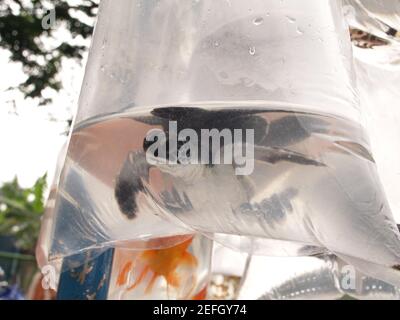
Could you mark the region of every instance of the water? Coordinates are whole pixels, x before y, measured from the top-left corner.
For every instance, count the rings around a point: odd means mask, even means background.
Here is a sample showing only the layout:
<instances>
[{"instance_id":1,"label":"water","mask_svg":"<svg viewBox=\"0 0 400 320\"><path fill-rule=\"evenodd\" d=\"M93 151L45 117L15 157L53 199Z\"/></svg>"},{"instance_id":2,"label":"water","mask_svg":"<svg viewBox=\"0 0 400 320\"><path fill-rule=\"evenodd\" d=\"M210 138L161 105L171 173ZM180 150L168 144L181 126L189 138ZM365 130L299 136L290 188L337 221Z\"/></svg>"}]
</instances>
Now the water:
<instances>
[{"instance_id":1,"label":"water","mask_svg":"<svg viewBox=\"0 0 400 320\"><path fill-rule=\"evenodd\" d=\"M164 299L204 299L207 291L207 283L210 271L210 262L212 250L212 242L208 239L201 235L198 235L185 241L177 246L159 250L149 250L141 251L125 249L117 249L114 254L109 293L108 298L113 300Z\"/></svg>"},{"instance_id":2,"label":"water","mask_svg":"<svg viewBox=\"0 0 400 320\"><path fill-rule=\"evenodd\" d=\"M196 231L208 234L232 234L254 239L271 239L298 245L297 255L305 254L311 248L315 254L328 250L344 257L363 270L377 268L379 275L389 269L397 275L396 265L400 265L399 235L381 187L365 134L359 124L329 115L303 112L301 108L274 108L255 105L232 107L217 105L163 107L144 110L131 109L121 114L93 119L79 125L73 133L60 187L58 206L57 239L53 247L53 255L61 255L85 248L125 240L146 240L156 237L190 233ZM150 147L144 140L150 129L161 129L168 133L170 121L176 121L178 132L189 128L198 133L203 129L254 130L254 169L250 175L236 175L237 164L168 164L149 165L145 152ZM285 254L284 244L280 253ZM166 140L167 146L173 142Z\"/></svg>"}]
</instances>

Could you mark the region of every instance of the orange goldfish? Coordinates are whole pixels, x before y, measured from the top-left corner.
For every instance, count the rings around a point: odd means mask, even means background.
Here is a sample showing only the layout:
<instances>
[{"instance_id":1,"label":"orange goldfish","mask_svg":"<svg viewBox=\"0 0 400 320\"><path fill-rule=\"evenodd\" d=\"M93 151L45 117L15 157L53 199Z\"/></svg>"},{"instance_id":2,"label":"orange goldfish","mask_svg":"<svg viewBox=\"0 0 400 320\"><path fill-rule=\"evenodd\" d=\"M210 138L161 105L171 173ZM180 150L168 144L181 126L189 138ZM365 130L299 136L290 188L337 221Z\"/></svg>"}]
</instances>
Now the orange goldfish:
<instances>
[{"instance_id":1,"label":"orange goldfish","mask_svg":"<svg viewBox=\"0 0 400 320\"><path fill-rule=\"evenodd\" d=\"M151 272L152 276L145 290L146 294L150 293L156 280L160 277L164 277L168 285L178 289L181 283L177 269L182 266L188 267L194 270L197 266L197 260L188 250L188 248L192 242L193 238L192 237L177 245L166 249L149 250L143 251L137 258L135 262L140 261L144 266L141 272L135 281L127 290L132 290L142 283L147 274ZM127 283L129 273L134 266L134 262L130 261L123 266L117 279L117 285L121 286Z\"/></svg>"}]
</instances>

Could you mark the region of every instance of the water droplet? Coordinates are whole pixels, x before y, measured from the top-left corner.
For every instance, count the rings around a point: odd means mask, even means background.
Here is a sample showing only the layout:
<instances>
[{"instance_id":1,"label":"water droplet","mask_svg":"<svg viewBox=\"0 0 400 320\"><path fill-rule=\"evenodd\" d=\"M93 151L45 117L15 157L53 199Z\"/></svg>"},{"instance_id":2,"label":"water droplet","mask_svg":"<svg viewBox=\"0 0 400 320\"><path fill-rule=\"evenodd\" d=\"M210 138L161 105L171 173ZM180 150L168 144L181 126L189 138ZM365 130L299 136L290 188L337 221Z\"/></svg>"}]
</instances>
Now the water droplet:
<instances>
[{"instance_id":1,"label":"water droplet","mask_svg":"<svg viewBox=\"0 0 400 320\"><path fill-rule=\"evenodd\" d=\"M286 17L290 23L295 23L296 21L296 19L292 17L288 16L286 16Z\"/></svg>"},{"instance_id":2,"label":"water droplet","mask_svg":"<svg viewBox=\"0 0 400 320\"><path fill-rule=\"evenodd\" d=\"M299 26L296 31L297 31L297 33L302 35L303 34L304 34L303 28L302 30Z\"/></svg>"},{"instance_id":3,"label":"water droplet","mask_svg":"<svg viewBox=\"0 0 400 320\"><path fill-rule=\"evenodd\" d=\"M100 69L103 73L105 70L105 66L103 64Z\"/></svg>"},{"instance_id":4,"label":"water droplet","mask_svg":"<svg viewBox=\"0 0 400 320\"><path fill-rule=\"evenodd\" d=\"M252 47L249 47L249 54L251 55L255 55L256 51L256 48L254 46L250 46Z\"/></svg>"},{"instance_id":5,"label":"water droplet","mask_svg":"<svg viewBox=\"0 0 400 320\"><path fill-rule=\"evenodd\" d=\"M253 24L257 26L261 25L264 21L265 20L261 17L258 17L253 20Z\"/></svg>"},{"instance_id":6,"label":"water droplet","mask_svg":"<svg viewBox=\"0 0 400 320\"><path fill-rule=\"evenodd\" d=\"M268 13L267 11L266 16L269 17L270 15L269 11Z\"/></svg>"},{"instance_id":7,"label":"water droplet","mask_svg":"<svg viewBox=\"0 0 400 320\"><path fill-rule=\"evenodd\" d=\"M217 47L221 44L217 41L215 41L214 44L215 47Z\"/></svg>"}]
</instances>

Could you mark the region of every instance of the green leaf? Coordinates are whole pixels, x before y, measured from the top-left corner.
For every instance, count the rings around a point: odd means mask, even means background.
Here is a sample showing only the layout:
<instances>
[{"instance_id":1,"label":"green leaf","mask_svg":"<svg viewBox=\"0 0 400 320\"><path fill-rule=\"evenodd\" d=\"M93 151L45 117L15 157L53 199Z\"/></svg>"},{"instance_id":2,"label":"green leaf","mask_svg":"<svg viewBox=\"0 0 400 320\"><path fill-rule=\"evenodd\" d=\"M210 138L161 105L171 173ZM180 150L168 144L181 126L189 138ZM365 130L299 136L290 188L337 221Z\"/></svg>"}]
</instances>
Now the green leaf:
<instances>
[{"instance_id":1,"label":"green leaf","mask_svg":"<svg viewBox=\"0 0 400 320\"><path fill-rule=\"evenodd\" d=\"M21 188L16 178L12 181L4 184L0 189L0 202L7 205L6 211L0 213L0 235L6 235L13 236L16 240L16 245L22 250L26 252L34 252L34 250L40 229L40 219L44 211L44 193L46 189L46 175L39 178L31 188ZM35 198L31 203L30 199L30 195L34 195Z\"/></svg>"}]
</instances>

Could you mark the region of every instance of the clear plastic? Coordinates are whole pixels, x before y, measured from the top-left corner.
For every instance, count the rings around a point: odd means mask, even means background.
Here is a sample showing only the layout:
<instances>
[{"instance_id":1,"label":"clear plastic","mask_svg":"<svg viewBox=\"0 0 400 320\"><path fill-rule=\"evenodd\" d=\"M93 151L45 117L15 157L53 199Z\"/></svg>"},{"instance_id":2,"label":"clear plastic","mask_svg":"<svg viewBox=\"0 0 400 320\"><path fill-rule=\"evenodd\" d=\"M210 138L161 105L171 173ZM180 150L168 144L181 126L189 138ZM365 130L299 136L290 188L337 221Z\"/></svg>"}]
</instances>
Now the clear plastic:
<instances>
[{"instance_id":1,"label":"clear plastic","mask_svg":"<svg viewBox=\"0 0 400 320\"><path fill-rule=\"evenodd\" d=\"M189 299L202 300L206 297L210 271L212 247L212 241L199 234L186 240L174 246L165 249L149 250L130 250L126 248L118 248L115 252L113 261L111 281L108 295L108 299L116 300L165 299L171 300L176 299Z\"/></svg>"},{"instance_id":2,"label":"clear plastic","mask_svg":"<svg viewBox=\"0 0 400 320\"><path fill-rule=\"evenodd\" d=\"M230 249L218 243L214 243L214 248L212 262L212 276L210 280L207 298L214 300L236 300L239 296L244 279L245 280L251 256L250 254Z\"/></svg>"},{"instance_id":3,"label":"clear plastic","mask_svg":"<svg viewBox=\"0 0 400 320\"><path fill-rule=\"evenodd\" d=\"M400 64L399 54L400 46L400 5L399 1L387 0L344 0L345 6L345 16L350 26L358 30L355 38L357 45L354 50L355 57L366 63L378 66L398 72Z\"/></svg>"},{"instance_id":4,"label":"clear plastic","mask_svg":"<svg viewBox=\"0 0 400 320\"><path fill-rule=\"evenodd\" d=\"M57 188L63 166L65 161L67 150L67 144L64 144L60 151L58 156L52 183L51 183L48 197L45 206L45 210L41 219L41 225L40 232L36 246L35 255L38 266L44 274L52 271L48 269L50 265L54 271L54 277L55 283L52 284L52 290L57 286L62 266L62 261L57 259L50 260L50 248L52 244L52 228L54 224L55 207L55 203L57 195Z\"/></svg>"},{"instance_id":5,"label":"clear plastic","mask_svg":"<svg viewBox=\"0 0 400 320\"><path fill-rule=\"evenodd\" d=\"M118 1L102 0L77 114L57 195L50 260L95 247L118 246L126 242L146 245L150 249L161 249L180 244L156 240L201 233L247 252L261 252L278 255L304 255L333 252L362 270L397 283L400 269L400 238L380 183L366 133L360 123L360 111L355 87L350 40L340 1L318 0L264 1L215 0L185 1L172 0ZM153 129L168 131L172 122L176 122L178 130L191 129L197 132L203 129L253 130L255 140L245 145L255 152L248 160L255 165L249 175L237 175L235 164L150 164L146 155L146 138ZM234 240L224 235L239 236L239 247Z\"/></svg>"},{"instance_id":6,"label":"clear plastic","mask_svg":"<svg viewBox=\"0 0 400 320\"><path fill-rule=\"evenodd\" d=\"M333 256L326 256L321 260L322 266L314 267L298 273L289 279L269 290L258 299L263 300L358 300L400 300L400 289L388 283L378 279L366 276L358 271L352 266ZM316 258L307 258L311 260Z\"/></svg>"}]
</instances>

